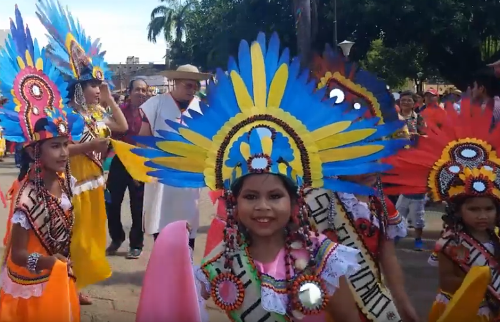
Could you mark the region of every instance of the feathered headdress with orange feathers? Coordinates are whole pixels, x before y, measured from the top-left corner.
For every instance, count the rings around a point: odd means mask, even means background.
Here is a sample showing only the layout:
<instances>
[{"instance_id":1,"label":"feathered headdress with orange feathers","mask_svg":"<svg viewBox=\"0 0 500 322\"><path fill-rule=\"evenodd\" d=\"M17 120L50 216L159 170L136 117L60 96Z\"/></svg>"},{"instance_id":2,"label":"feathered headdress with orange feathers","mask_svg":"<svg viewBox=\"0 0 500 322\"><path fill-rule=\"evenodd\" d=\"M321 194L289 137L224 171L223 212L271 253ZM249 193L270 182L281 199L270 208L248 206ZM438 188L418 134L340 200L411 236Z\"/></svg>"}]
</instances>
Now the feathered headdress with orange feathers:
<instances>
[{"instance_id":1,"label":"feathered headdress with orange feathers","mask_svg":"<svg viewBox=\"0 0 500 322\"><path fill-rule=\"evenodd\" d=\"M393 169L383 176L383 182L392 184L384 190L388 194L414 194L430 192L433 200L438 201L445 201L458 196L490 196L500 199L500 160L496 152L500 146L500 128L495 128L491 131L492 115L492 110L482 111L481 106L472 104L469 98L463 98L461 104L461 111L459 115L452 106L447 106L444 110L438 109L426 116L427 127L427 136L419 138L415 147L408 150L403 150L397 155L389 158L384 161L393 165Z\"/></svg>"}]
</instances>

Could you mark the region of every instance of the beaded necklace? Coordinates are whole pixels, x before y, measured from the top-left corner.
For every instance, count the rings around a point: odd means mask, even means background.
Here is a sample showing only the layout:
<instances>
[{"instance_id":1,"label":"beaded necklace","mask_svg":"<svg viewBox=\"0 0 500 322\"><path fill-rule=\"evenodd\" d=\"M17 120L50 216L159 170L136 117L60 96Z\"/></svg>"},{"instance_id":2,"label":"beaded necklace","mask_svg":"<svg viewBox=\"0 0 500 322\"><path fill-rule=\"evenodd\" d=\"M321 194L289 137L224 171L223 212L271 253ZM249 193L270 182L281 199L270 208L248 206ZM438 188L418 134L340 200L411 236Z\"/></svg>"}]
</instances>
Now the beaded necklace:
<instances>
[{"instance_id":1,"label":"beaded necklace","mask_svg":"<svg viewBox=\"0 0 500 322\"><path fill-rule=\"evenodd\" d=\"M47 224L47 237L53 242L59 245L58 250L63 251L69 250L69 246L74 223L73 205L69 210L69 215L68 216L60 204L60 199L51 194L45 186L41 173L42 171L42 166L40 160L40 156L41 152L39 144L35 144L35 175L34 184L38 197L43 203L44 208L46 212L45 217L45 221ZM73 195L70 186L70 176L69 161L66 166L66 178L58 177L57 179L63 193L65 193L70 200ZM56 239L52 234L55 226L57 226L58 222L62 222L67 234L62 234L62 238Z\"/></svg>"}]
</instances>

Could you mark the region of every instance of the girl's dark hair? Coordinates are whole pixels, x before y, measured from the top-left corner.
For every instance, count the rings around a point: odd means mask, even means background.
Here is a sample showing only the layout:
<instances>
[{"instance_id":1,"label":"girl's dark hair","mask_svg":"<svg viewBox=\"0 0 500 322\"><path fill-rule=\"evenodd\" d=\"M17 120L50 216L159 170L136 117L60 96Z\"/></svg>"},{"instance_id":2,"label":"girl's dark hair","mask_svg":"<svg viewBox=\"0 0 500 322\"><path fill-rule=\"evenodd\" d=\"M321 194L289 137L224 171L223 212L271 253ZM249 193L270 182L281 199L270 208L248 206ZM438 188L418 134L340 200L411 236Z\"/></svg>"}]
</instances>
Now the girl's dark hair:
<instances>
[{"instance_id":1,"label":"girl's dark hair","mask_svg":"<svg viewBox=\"0 0 500 322\"><path fill-rule=\"evenodd\" d=\"M464 224L461 218L455 214L461 209L465 202L476 197L470 196L465 196L463 197L457 197L448 202L446 206L445 213L442 217L444 224L444 230L449 229L454 231L458 233L460 231L466 232L467 232L467 228ZM495 232L495 230L488 229L487 231L493 244L494 248L494 257L499 264L500 262L500 240L499 236ZM496 208L496 213L497 217L495 221L495 227L499 226L500 203L496 199L492 199ZM458 229L459 231L455 231Z\"/></svg>"},{"instance_id":2,"label":"girl's dark hair","mask_svg":"<svg viewBox=\"0 0 500 322\"><path fill-rule=\"evenodd\" d=\"M76 85L79 84L81 85L82 89L83 90L93 83L100 82L100 81L93 79L92 80L88 80L84 81L76 82L71 83L68 87L68 93L67 97L70 101L71 100L73 99L75 95Z\"/></svg>"},{"instance_id":3,"label":"girl's dark hair","mask_svg":"<svg viewBox=\"0 0 500 322\"><path fill-rule=\"evenodd\" d=\"M23 148L20 153L21 153L20 162L20 172L18 177L18 181L22 181L26 176L29 170L31 165L34 161L26 150L27 149Z\"/></svg>"},{"instance_id":4,"label":"girl's dark hair","mask_svg":"<svg viewBox=\"0 0 500 322\"><path fill-rule=\"evenodd\" d=\"M473 81L477 83L478 86L483 86L488 96L492 97L500 95L500 80L496 76L493 69L489 67L485 67L477 71L473 76Z\"/></svg>"}]
</instances>

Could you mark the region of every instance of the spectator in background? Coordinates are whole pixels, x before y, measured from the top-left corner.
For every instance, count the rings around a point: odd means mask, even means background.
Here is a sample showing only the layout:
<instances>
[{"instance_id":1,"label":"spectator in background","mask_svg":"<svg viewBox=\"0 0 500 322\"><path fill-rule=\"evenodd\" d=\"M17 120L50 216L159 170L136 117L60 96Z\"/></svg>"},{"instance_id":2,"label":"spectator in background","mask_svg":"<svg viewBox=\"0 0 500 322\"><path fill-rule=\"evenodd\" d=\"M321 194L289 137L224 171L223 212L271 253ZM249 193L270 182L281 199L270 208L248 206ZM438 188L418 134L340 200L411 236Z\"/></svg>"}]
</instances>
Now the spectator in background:
<instances>
[{"instance_id":1,"label":"spectator in background","mask_svg":"<svg viewBox=\"0 0 500 322\"><path fill-rule=\"evenodd\" d=\"M496 76L494 69L489 67L487 67L482 69L475 73L473 77L473 81L471 87L471 96L473 101L481 105L483 110L487 109L491 109L493 112L493 119L495 124L499 121L500 117L500 102L495 102L495 97L500 96L500 80Z\"/></svg>"},{"instance_id":2,"label":"spectator in background","mask_svg":"<svg viewBox=\"0 0 500 322\"><path fill-rule=\"evenodd\" d=\"M125 99L124 95L120 94L113 94L113 98L115 102L118 106L122 105L124 102L124 97Z\"/></svg>"},{"instance_id":3,"label":"spectator in background","mask_svg":"<svg viewBox=\"0 0 500 322\"><path fill-rule=\"evenodd\" d=\"M414 249L418 251L423 250L423 246L422 236L425 225L424 215L425 215L426 194L415 194L413 195L400 195L396 203L396 207L400 214L407 220L409 228L415 228L415 234ZM400 114L405 121L409 132L412 137L425 134L425 123L422 116L414 111L415 101L415 96L413 92L409 91L404 91L400 97ZM428 102L432 102L430 99Z\"/></svg>"},{"instance_id":4,"label":"spectator in background","mask_svg":"<svg viewBox=\"0 0 500 322\"><path fill-rule=\"evenodd\" d=\"M422 92L419 92L415 94L415 109L417 109L423 106L424 104L424 96Z\"/></svg>"},{"instance_id":5,"label":"spectator in background","mask_svg":"<svg viewBox=\"0 0 500 322\"><path fill-rule=\"evenodd\" d=\"M423 105L418 108L414 109L416 113L421 113L426 109L428 105L436 104L439 100L439 96L437 90L433 88L429 88L424 92Z\"/></svg>"},{"instance_id":6,"label":"spectator in background","mask_svg":"<svg viewBox=\"0 0 500 322\"><path fill-rule=\"evenodd\" d=\"M130 206L132 218L132 226L129 235L129 250L126 256L127 259L138 259L142 253L144 236L142 221L143 201L144 191L144 183L133 180L117 155L115 155L111 163L107 181L107 189L109 193L106 205L108 220L108 228L111 239L112 240L106 251L108 255L115 255L118 250L126 238L121 219L121 207L127 188L129 192ZM121 105L122 111L127 121L128 129L125 134L112 135L115 138L136 145L132 137L138 135L142 125L144 115L139 108L145 102L148 97L148 86L144 79L138 78L132 80L129 85L127 90L131 98L126 103Z\"/></svg>"}]
</instances>

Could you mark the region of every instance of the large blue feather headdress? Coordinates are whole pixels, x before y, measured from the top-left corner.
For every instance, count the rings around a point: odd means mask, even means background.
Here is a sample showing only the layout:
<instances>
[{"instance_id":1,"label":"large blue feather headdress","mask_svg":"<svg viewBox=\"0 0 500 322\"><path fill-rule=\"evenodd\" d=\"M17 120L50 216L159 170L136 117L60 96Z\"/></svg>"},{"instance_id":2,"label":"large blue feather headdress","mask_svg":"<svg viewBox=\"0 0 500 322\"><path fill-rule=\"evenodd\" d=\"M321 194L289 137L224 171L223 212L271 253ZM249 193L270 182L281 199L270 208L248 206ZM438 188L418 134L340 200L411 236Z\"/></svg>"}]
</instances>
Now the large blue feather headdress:
<instances>
[{"instance_id":1,"label":"large blue feather headdress","mask_svg":"<svg viewBox=\"0 0 500 322\"><path fill-rule=\"evenodd\" d=\"M10 26L11 32L6 41L5 47L0 50L0 89L7 99L7 103L0 110L0 118L4 136L7 140L29 144L44 139L60 136L70 136L75 140L79 140L83 131L84 123L82 118L66 105L67 85L60 73L45 56L44 49L40 50L36 39L33 43L29 28L24 29L24 23L20 12L16 6L15 12L16 22L11 20Z\"/></svg>"},{"instance_id":2,"label":"large blue feather headdress","mask_svg":"<svg viewBox=\"0 0 500 322\"><path fill-rule=\"evenodd\" d=\"M72 78L72 80L78 82L92 80L106 81L112 87L112 73L104 59L105 51L101 51L101 46L99 38L92 42L90 37L86 35L84 30L78 20L75 19L68 10L63 8L60 3L53 0L40 0L37 5L37 16L49 33L49 43L47 54L64 74Z\"/></svg>"},{"instance_id":3,"label":"large blue feather headdress","mask_svg":"<svg viewBox=\"0 0 500 322\"><path fill-rule=\"evenodd\" d=\"M357 64L349 61L346 57L335 51L327 44L322 57L318 56L314 56L314 64L313 73L318 82L317 89L327 88L326 96L333 99L333 105L343 104L348 103L353 109L357 109L363 106L367 106L367 113L363 116L368 117L376 116L380 118L380 124L398 120L398 115L395 107L395 103L392 95L389 91L386 83L373 74L360 68Z\"/></svg>"},{"instance_id":4,"label":"large blue feather headdress","mask_svg":"<svg viewBox=\"0 0 500 322\"><path fill-rule=\"evenodd\" d=\"M388 170L388 166L376 161L393 154L408 142L404 140L379 140L403 126L399 121L376 126L379 119L358 120L366 109L351 110L347 103L335 109L331 109L331 102L324 101L325 89L315 92L315 81L308 82L309 71L300 72L300 64L298 58L290 61L288 48L280 54L280 43L277 35L273 34L268 45L264 34L260 33L256 41L249 45L245 40L240 43L237 63L235 59L230 59L227 73L219 69L216 75L217 83L210 82L208 92L208 105L201 103L201 113L190 111L192 118L184 119L185 125L172 121L165 122L177 132L158 131L159 137L138 137L138 142L146 145L150 148L134 148L132 152L147 159L146 163L148 174L165 184L178 187L208 187L213 190L228 188L237 178L254 173L271 173L286 176L292 180L300 187L324 187L330 190L369 194L374 193L374 189L341 180L338 176L371 173Z\"/></svg>"}]
</instances>

